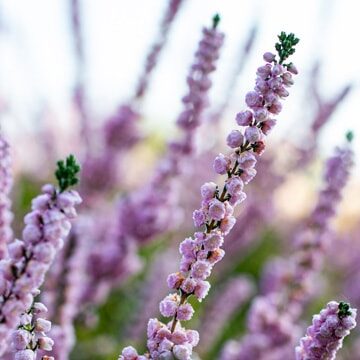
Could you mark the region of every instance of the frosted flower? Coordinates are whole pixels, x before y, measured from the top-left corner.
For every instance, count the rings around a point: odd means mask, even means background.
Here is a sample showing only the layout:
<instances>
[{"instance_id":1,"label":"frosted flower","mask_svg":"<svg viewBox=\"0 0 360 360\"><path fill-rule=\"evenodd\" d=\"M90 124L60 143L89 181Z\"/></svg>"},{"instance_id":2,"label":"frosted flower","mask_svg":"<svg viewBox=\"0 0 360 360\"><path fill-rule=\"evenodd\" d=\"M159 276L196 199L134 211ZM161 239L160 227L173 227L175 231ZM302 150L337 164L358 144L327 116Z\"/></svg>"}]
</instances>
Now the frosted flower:
<instances>
[{"instance_id":1,"label":"frosted flower","mask_svg":"<svg viewBox=\"0 0 360 360\"><path fill-rule=\"evenodd\" d=\"M206 182L208 183L204 183L201 187L201 195L204 200L209 200L213 198L217 189L217 185L215 183L211 182Z\"/></svg>"},{"instance_id":2,"label":"frosted flower","mask_svg":"<svg viewBox=\"0 0 360 360\"><path fill-rule=\"evenodd\" d=\"M232 148L236 148L241 146L243 144L244 138L243 134L238 130L235 130L231 131L226 140L227 140L227 145Z\"/></svg>"},{"instance_id":3,"label":"frosted flower","mask_svg":"<svg viewBox=\"0 0 360 360\"><path fill-rule=\"evenodd\" d=\"M204 211L202 210L195 210L193 213L193 219L195 227L200 227L205 224L206 220L206 215Z\"/></svg>"},{"instance_id":4,"label":"frosted flower","mask_svg":"<svg viewBox=\"0 0 360 360\"><path fill-rule=\"evenodd\" d=\"M177 310L177 306L178 300L176 295L169 295L161 301L160 304L159 308L162 315L166 317L170 317L175 315Z\"/></svg>"},{"instance_id":5,"label":"frosted flower","mask_svg":"<svg viewBox=\"0 0 360 360\"><path fill-rule=\"evenodd\" d=\"M244 184L240 177L231 177L226 183L226 188L228 192L231 196L237 195L243 190Z\"/></svg>"},{"instance_id":6,"label":"frosted flower","mask_svg":"<svg viewBox=\"0 0 360 360\"><path fill-rule=\"evenodd\" d=\"M237 114L236 119L237 124L240 126L246 126L250 125L253 119L253 113L250 111L248 109Z\"/></svg>"},{"instance_id":7,"label":"frosted flower","mask_svg":"<svg viewBox=\"0 0 360 360\"><path fill-rule=\"evenodd\" d=\"M230 167L231 163L230 158L222 154L220 154L215 158L214 162L213 167L216 173L221 174L226 174Z\"/></svg>"},{"instance_id":8,"label":"frosted flower","mask_svg":"<svg viewBox=\"0 0 360 360\"><path fill-rule=\"evenodd\" d=\"M177 312L177 319L181 321L185 320L189 320L192 318L194 311L194 310L190 304L188 303L187 303L179 306Z\"/></svg>"},{"instance_id":9,"label":"frosted flower","mask_svg":"<svg viewBox=\"0 0 360 360\"><path fill-rule=\"evenodd\" d=\"M305 336L300 340L300 344L295 351L297 360L318 359L326 359L330 360L335 359L337 351L342 347L343 340L356 325L356 310L350 308L348 304L342 302L338 303L334 302L327 303L327 307L321 311L319 315L314 316L312 325L308 328Z\"/></svg>"},{"instance_id":10,"label":"frosted flower","mask_svg":"<svg viewBox=\"0 0 360 360\"><path fill-rule=\"evenodd\" d=\"M203 260L198 260L200 261L196 261L192 266L191 270L191 274L193 278L198 279L205 280L210 275L211 271L211 266L208 262Z\"/></svg>"},{"instance_id":11,"label":"frosted flower","mask_svg":"<svg viewBox=\"0 0 360 360\"><path fill-rule=\"evenodd\" d=\"M225 207L224 203L215 198L211 200L209 204L209 208L208 212L211 219L218 220L218 221L224 218L225 214Z\"/></svg>"},{"instance_id":12,"label":"frosted flower","mask_svg":"<svg viewBox=\"0 0 360 360\"><path fill-rule=\"evenodd\" d=\"M245 139L251 144L261 140L261 133L258 127L254 126L249 126L251 127L247 127L245 131ZM270 112L270 109L269 110Z\"/></svg>"}]
</instances>

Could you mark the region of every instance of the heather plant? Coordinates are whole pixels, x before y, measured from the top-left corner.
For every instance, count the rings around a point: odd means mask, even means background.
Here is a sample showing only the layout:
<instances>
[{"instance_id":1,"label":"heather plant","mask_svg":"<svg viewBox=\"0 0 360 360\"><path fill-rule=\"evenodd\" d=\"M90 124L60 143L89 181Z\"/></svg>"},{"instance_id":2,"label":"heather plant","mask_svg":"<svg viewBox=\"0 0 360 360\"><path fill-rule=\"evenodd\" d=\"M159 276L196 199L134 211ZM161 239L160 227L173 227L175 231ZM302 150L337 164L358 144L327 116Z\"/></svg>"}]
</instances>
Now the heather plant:
<instances>
[{"instance_id":1,"label":"heather plant","mask_svg":"<svg viewBox=\"0 0 360 360\"><path fill-rule=\"evenodd\" d=\"M34 299L39 293L39 288L43 284L45 275L49 269L57 252L61 249L71 227L70 220L76 217L75 206L81 203L81 198L75 190L68 190L68 187L77 183L77 174L80 169L74 157L70 155L65 161L59 161L56 176L59 184L58 188L49 184L43 186L41 195L32 200L32 211L24 218L25 226L22 234L23 240L15 239L9 243L8 248L9 255L0 261L1 277L0 300L0 330L1 336L0 351L3 355L9 346L9 339L14 329L18 327L28 333L20 332L23 336L19 343L15 343L15 349L19 351L19 355L16 355L16 359L32 359L36 357L36 350L42 344L40 348L46 350L50 350L52 342L39 337L36 331L47 332L51 329L46 321L46 327L42 330L38 327L33 331L32 312L36 310L33 306Z\"/></svg>"},{"instance_id":2,"label":"heather plant","mask_svg":"<svg viewBox=\"0 0 360 360\"><path fill-rule=\"evenodd\" d=\"M286 89L293 84L292 73L298 73L292 62L285 65L284 61L295 52L295 46L299 40L292 34L287 35L283 31L279 36L279 42L275 45L279 58L268 52L264 54L265 65L258 69L255 89L246 95L245 101L249 109L241 112L236 116L236 122L243 127L243 131L234 130L227 136L227 144L233 150L229 155L219 154L215 159L213 165L215 173L228 176L221 190L214 182L205 183L201 188L202 203L200 209L194 211L193 215L194 225L198 228L202 227L203 231L195 232L194 236L186 239L181 243L179 249L182 256L180 264L180 271L169 275L168 280L168 286L172 289L178 291L168 295L160 303L160 312L166 318L173 318L168 324L161 322L157 319L150 319L147 333L148 337L147 346L149 351L148 355L139 355L133 347L125 347L120 358L125 360L150 358L157 359L174 357L178 359L186 360L191 358L193 349L199 342L199 333L194 330L187 330L181 325L181 321L186 321L192 318L194 310L188 300L192 295L201 301L206 297L210 288L210 284L206 279L210 276L213 266L223 258L225 252L222 248L224 237L230 232L236 221L233 215L235 206L245 200L246 196L243 190L244 185L250 182L256 174L254 167L256 163L256 155L261 155L265 148L264 139L276 122L270 116L280 114L282 107L280 99L290 95Z\"/></svg>"},{"instance_id":3,"label":"heather plant","mask_svg":"<svg viewBox=\"0 0 360 360\"><path fill-rule=\"evenodd\" d=\"M348 206L355 207L357 193L353 183L347 186L348 197L341 203L343 190L348 183L354 160L354 134L348 131L345 143L337 148L325 163L322 188L317 190L319 160L321 156L320 138L336 111L356 88L355 81L335 92L335 97L326 97L319 80L320 71L326 68L326 58L309 72L305 106L297 109L302 124L290 124L292 115L287 115L291 130L269 143L265 140L273 128L298 71L291 60L299 40L294 34L282 32L278 37L274 51L263 54L264 63L257 69L254 88L245 95L245 107L234 117L238 126L222 139L220 134L228 125L224 120L242 80L247 81L244 71L263 30L259 12L241 48L230 62L227 51L235 41L228 26L217 14L203 30L186 77L186 87L172 134L146 130L147 100L154 74L184 0L167 0L156 35L147 51L135 85L111 116L98 119L95 103L90 104L92 89L87 77L92 61L88 46L94 39L84 31L92 21L82 0L69 0L67 8L75 63L75 79L70 101L80 120L79 129L72 124L66 139L60 128L51 129L52 137L39 123L38 138L43 154L31 158L25 171L17 162L33 144L14 141L14 152L0 132L0 358L4 360L111 360L172 360L255 360L309 360L324 359L355 360L360 348L359 332L355 329L357 308L360 302L358 285L359 213L351 216L352 229L349 224ZM58 145L69 147L82 161L82 178L79 182L80 166L72 155L58 162L55 174L58 185L44 185L40 196L28 170L35 172L37 180L48 174ZM303 199L295 216L283 210L282 205L297 207L303 184L311 188L315 195ZM23 229L15 214L22 214L32 200L31 212L25 216ZM217 81L215 71L225 65L228 78ZM71 187L79 185L83 202L78 217L76 210L82 199ZM218 84L223 90L220 96L212 96ZM124 68L119 64L114 70L119 76ZM229 29L225 48L223 29ZM175 50L190 44L191 36ZM132 52L122 46L123 58ZM313 323L305 329L313 313ZM221 150L226 142L228 151Z\"/></svg>"},{"instance_id":4,"label":"heather plant","mask_svg":"<svg viewBox=\"0 0 360 360\"><path fill-rule=\"evenodd\" d=\"M328 303L325 309L322 310L319 315L314 315L312 325L307 328L306 335L300 341L300 345L296 349L296 360L318 358L326 360L331 360L335 359L337 351L342 347L343 340L356 325L356 310L350 308L349 304L342 302L338 303L334 301Z\"/></svg>"}]
</instances>

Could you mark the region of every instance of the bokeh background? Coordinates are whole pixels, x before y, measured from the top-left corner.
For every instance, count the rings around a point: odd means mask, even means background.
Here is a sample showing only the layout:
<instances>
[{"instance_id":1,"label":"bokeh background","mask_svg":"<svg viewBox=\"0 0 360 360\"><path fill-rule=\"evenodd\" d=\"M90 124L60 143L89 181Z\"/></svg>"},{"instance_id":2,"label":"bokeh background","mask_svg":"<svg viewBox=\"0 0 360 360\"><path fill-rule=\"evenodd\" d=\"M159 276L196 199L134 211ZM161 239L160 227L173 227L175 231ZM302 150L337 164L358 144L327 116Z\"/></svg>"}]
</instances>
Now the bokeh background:
<instances>
[{"instance_id":1,"label":"bokeh background","mask_svg":"<svg viewBox=\"0 0 360 360\"><path fill-rule=\"evenodd\" d=\"M172 26L167 44L151 79L150 87L141 105L142 121L141 126L146 139L133 149L125 161L126 175L116 194L111 194L111 200L141 185L164 150L166 141L176 134L175 120L181 109L181 99L186 91L186 76L204 25L210 24L214 12L221 15L220 27L226 38L211 92L211 109L216 109L227 99L228 105L216 130L206 123L201 130L199 153L207 151L208 142L223 146L225 133L233 126L235 114L244 108L244 94L253 87L256 69L261 64L263 51L272 51L277 35L282 31L293 32L301 39L293 59L299 72L269 145L279 171L286 179L273 195L272 219L256 236L255 243L220 276L214 278L214 293L221 292L221 285L233 277L244 273L259 282L262 267L269 257L289 251L287 241L296 225L312 210L320 184L323 163L336 146L342 144L346 131L354 130L355 167L334 225L339 238L348 234L356 241L360 241L358 227L360 216L360 122L359 118L360 78L359 64L360 44L357 37L360 31L358 2L351 0L326 0L291 2L284 0L233 1L186 0ZM22 215L29 207L31 197L38 192L39 185L51 177L52 162L72 151L80 158L83 154L79 115L73 100L74 89L80 78L84 87L86 112L93 128L98 129L118 106L132 95L147 52L158 31L158 25L167 4L165 0L102 0L81 0L80 5L83 58L80 62L76 55L71 18L71 2L64 0L0 0L0 125L12 147L16 180L13 195L16 214L15 228L20 232ZM196 206L198 185L212 166L204 156L204 172L198 174L199 180L193 182L184 175L183 184L190 186L192 197L183 203L184 221L178 231L167 234L139 250L145 267L115 290L105 303L79 316L77 323L78 342L72 354L72 359L114 359L121 347L130 341L142 347L144 343L132 337L131 324L136 324L136 314L149 296L142 290L151 276L165 279L166 267L170 267L168 257L176 257L176 244L191 230L191 206ZM285 169L296 149L306 148L310 128L317 111L314 87L324 102L333 100L348 85L352 89L338 105L316 139L316 155L306 167L290 173ZM244 330L246 306L236 310L209 349L202 349L201 358L214 359L225 340L241 334ZM316 301L309 306L307 318L334 294L348 295L324 281ZM255 32L254 43L246 58L242 52L251 31ZM198 327L204 309L200 309L193 323ZM337 271L327 270L328 279L338 279ZM228 89L235 76L236 84L228 99ZM344 352L344 359L356 359L353 354ZM240 73L235 71L242 60L245 64Z\"/></svg>"}]
</instances>

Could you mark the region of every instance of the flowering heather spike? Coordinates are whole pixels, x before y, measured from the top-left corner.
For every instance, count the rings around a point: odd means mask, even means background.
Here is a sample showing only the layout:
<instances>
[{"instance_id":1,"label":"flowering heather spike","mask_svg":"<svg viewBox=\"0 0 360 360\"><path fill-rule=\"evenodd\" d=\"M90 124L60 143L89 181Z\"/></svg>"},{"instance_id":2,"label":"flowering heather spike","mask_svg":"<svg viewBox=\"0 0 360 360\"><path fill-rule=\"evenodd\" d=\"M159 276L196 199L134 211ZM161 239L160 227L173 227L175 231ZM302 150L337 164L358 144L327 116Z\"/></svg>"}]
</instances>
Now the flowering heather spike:
<instances>
[{"instance_id":1,"label":"flowering heather spike","mask_svg":"<svg viewBox=\"0 0 360 360\"><path fill-rule=\"evenodd\" d=\"M14 240L9 247L9 258L0 261L0 278L1 282L0 291L0 356L8 347L8 337L13 329L19 325L20 315L30 308L35 296L39 293L39 288L43 283L45 275L54 259L55 254L61 247L71 228L70 220L76 217L75 206L81 202L81 198L76 191L61 191L50 185L45 185L42 189L43 194L32 200L32 211L25 218L25 227L23 231L23 240ZM60 179L64 179L60 174L67 173L68 166L64 165L59 174ZM74 169L75 162L69 159L70 168ZM74 178L70 175L70 180Z\"/></svg>"},{"instance_id":2,"label":"flowering heather spike","mask_svg":"<svg viewBox=\"0 0 360 360\"><path fill-rule=\"evenodd\" d=\"M180 271L169 275L168 282L169 287L177 291L165 297L160 304L160 311L164 317L173 317L167 325L156 319L150 319L148 326L148 338L147 345L151 359L164 359L174 357L181 360L191 360L192 350L199 342L199 335L197 331L187 330L181 326L180 322L191 318L194 311L191 305L187 301L189 297L193 295L200 301L205 298L211 285L205 280L210 276L213 266L225 256L222 246L225 237L231 230L236 220L233 216L234 207L244 199L242 190L243 186L230 186L229 182L236 181L241 184L250 182L255 175L256 151L257 143L264 140L265 136L261 129L263 122L268 120L270 113L278 114L281 110L281 105L277 91L284 86L283 82L284 66L275 62L275 58L266 56L268 64L258 69L258 75L257 82L261 82L262 86L256 86L254 91L248 93L245 100L250 110L237 115L237 121L243 128L244 141L238 148L230 148L232 152L228 155L221 154L214 160L214 169L217 174L226 174L227 178L221 190L215 183L205 183L201 188L202 201L200 209L194 212L194 220L195 226L200 227L201 231L195 232L194 236L186 239L181 243L179 249L182 256L180 264ZM124 353L125 349L119 359L126 360L137 359L136 349L130 348L129 353ZM249 122L242 123L245 118L250 118ZM257 116L260 110L264 116Z\"/></svg>"},{"instance_id":3,"label":"flowering heather spike","mask_svg":"<svg viewBox=\"0 0 360 360\"><path fill-rule=\"evenodd\" d=\"M35 303L31 306L30 310L22 314L20 318L20 323L17 330L14 330L12 334L12 346L15 360L30 359L36 359L37 357L38 350L47 351L51 351L54 344L54 341L46 335L51 329L51 322L43 318L43 316L47 311L46 306L41 303ZM55 359L50 357L50 359Z\"/></svg>"},{"instance_id":4,"label":"flowering heather spike","mask_svg":"<svg viewBox=\"0 0 360 360\"><path fill-rule=\"evenodd\" d=\"M80 171L80 167L77 162L75 157L72 154L67 157L65 161L61 160L56 163L58 167L55 173L57 179L59 184L60 192L65 191L68 187L76 185L79 181L77 175Z\"/></svg>"},{"instance_id":5,"label":"flowering heather spike","mask_svg":"<svg viewBox=\"0 0 360 360\"><path fill-rule=\"evenodd\" d=\"M11 223L13 215L10 209L11 205L11 201L9 197L13 181L11 171L11 158L8 144L5 140L0 133L0 260L5 258L7 255L7 245L12 238L12 234Z\"/></svg>"},{"instance_id":6,"label":"flowering heather spike","mask_svg":"<svg viewBox=\"0 0 360 360\"><path fill-rule=\"evenodd\" d=\"M307 329L306 334L300 341L300 345L296 347L295 351L296 355L296 360L321 359L326 360L334 360L339 349L341 349L344 339L356 325L356 309L351 309L349 304L342 302L338 303L334 301L327 303L326 308L321 311L319 315L315 315L311 326Z\"/></svg>"}]
</instances>

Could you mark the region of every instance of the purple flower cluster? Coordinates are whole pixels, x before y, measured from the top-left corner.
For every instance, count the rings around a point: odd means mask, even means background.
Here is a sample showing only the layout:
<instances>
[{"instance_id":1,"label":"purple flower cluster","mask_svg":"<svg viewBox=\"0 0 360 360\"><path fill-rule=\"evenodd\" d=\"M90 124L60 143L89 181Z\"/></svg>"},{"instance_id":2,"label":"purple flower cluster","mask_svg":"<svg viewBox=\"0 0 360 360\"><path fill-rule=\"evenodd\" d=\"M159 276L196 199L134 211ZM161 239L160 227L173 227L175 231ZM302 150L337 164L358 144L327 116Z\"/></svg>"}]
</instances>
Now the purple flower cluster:
<instances>
[{"instance_id":1,"label":"purple flower cluster","mask_svg":"<svg viewBox=\"0 0 360 360\"><path fill-rule=\"evenodd\" d=\"M88 222L85 232L81 232L83 237L85 233L87 238L84 244L93 243L92 249L87 248L82 250L87 252L84 268L86 275L82 280L82 289L81 304L100 304L106 299L110 291L131 275L139 271L142 267L142 262L137 253L136 244L125 237L122 230L117 221L112 214L105 213L109 216L106 216L96 223ZM126 206L122 201L119 206Z\"/></svg>"},{"instance_id":2,"label":"purple flower cluster","mask_svg":"<svg viewBox=\"0 0 360 360\"><path fill-rule=\"evenodd\" d=\"M348 304L342 302L338 303L333 301L328 303L325 309L321 310L320 314L314 316L313 318L312 325L307 329L306 334L300 341L300 345L296 349L296 360L320 359L327 360L334 360L337 352L342 346L343 340L356 325L356 309L351 309Z\"/></svg>"},{"instance_id":3,"label":"purple flower cluster","mask_svg":"<svg viewBox=\"0 0 360 360\"><path fill-rule=\"evenodd\" d=\"M184 106L184 110L179 116L176 123L186 132L188 136L192 135L191 129L198 128L202 113L205 107L208 106L208 99L207 95L212 83L209 76L216 68L216 62L219 57L219 52L223 44L224 38L224 34L218 31L214 28L203 28L203 35L195 55L196 60L192 66L187 78L187 82L189 90L188 94L183 97L182 101Z\"/></svg>"},{"instance_id":4,"label":"purple flower cluster","mask_svg":"<svg viewBox=\"0 0 360 360\"><path fill-rule=\"evenodd\" d=\"M101 154L97 156L88 154L85 159L82 174L82 186L85 192L90 195L111 189L115 186L117 177L115 164L120 152L129 150L140 138L137 121L138 122L140 118L140 114L134 110L134 106L130 104L126 104L119 107L116 113L107 120L103 128L103 150Z\"/></svg>"},{"instance_id":5,"label":"purple flower cluster","mask_svg":"<svg viewBox=\"0 0 360 360\"><path fill-rule=\"evenodd\" d=\"M20 316L20 323L17 330L12 333L12 345L14 352L14 360L36 360L38 350L42 350L47 352L52 350L54 343L54 341L49 337L45 335L51 331L51 322L43 318L47 311L46 306L36 301L31 307L29 311ZM54 357L46 356L41 359L54 360Z\"/></svg>"},{"instance_id":6,"label":"purple flower cluster","mask_svg":"<svg viewBox=\"0 0 360 360\"><path fill-rule=\"evenodd\" d=\"M63 246L63 242L69 233L71 226L70 220L76 216L75 206L80 203L81 199L76 191L69 191L59 192L53 185L45 185L42 190L43 194L35 198L32 202L32 211L25 218L25 227L23 231L23 240L15 240L8 245L9 255L8 259L0 260L0 354L6 349L9 332L18 325L20 315L30 308L34 300L34 296L38 294L38 290L44 281L44 277L54 259L55 253Z\"/></svg>"},{"instance_id":7,"label":"purple flower cluster","mask_svg":"<svg viewBox=\"0 0 360 360\"><path fill-rule=\"evenodd\" d=\"M85 277L85 261L88 254L87 248L90 244L86 242L89 238L80 235L87 234L89 219L81 217L71 233L61 253L60 263L57 258L55 262L61 273L53 272L54 278L48 276L45 285L48 285L49 280L53 280L52 287L45 286L42 296L46 303L49 301L54 310L51 318L55 325L50 334L56 342L51 354L56 360L64 360L68 359L72 348L75 343L75 332L73 323L76 317L82 309L81 300L86 282L84 281Z\"/></svg>"},{"instance_id":8,"label":"purple flower cluster","mask_svg":"<svg viewBox=\"0 0 360 360\"><path fill-rule=\"evenodd\" d=\"M132 146L138 141L139 137L136 122L139 118L139 114L133 109L131 105L122 105L118 110L115 115L110 118L106 123L104 129L104 133L106 148L118 151L124 149L126 149Z\"/></svg>"},{"instance_id":9,"label":"purple flower cluster","mask_svg":"<svg viewBox=\"0 0 360 360\"><path fill-rule=\"evenodd\" d=\"M195 226L204 228L204 231L196 232L193 237L185 239L180 245L180 252L182 256L180 264L180 271L169 275L168 284L170 288L178 291L165 297L160 303L160 311L163 316L174 318L168 325L161 323L156 319L151 319L148 326L148 350L152 359L171 358L171 356L181 360L190 360L193 348L198 342L199 334L195 331L191 332L192 336L189 338L187 331L182 328L178 321L190 320L194 312L193 307L186 301L192 294L200 301L206 297L211 284L206 280L210 275L214 265L224 257L224 251L221 247L224 241L224 236L228 234L235 223L234 207L245 199L243 185L249 183L256 174L254 167L256 163L256 154L261 155L265 149L264 138L276 122L271 116L279 113L282 109L280 99L289 95L286 88L293 84L292 73L297 73L296 68L291 64L284 66L276 62L275 55L267 52L264 56L266 64L258 69L255 90L248 93L245 100L250 109L237 114L236 121L244 130L232 130L227 139L228 145L232 150L230 155L219 154L214 160L214 169L217 174L228 175L224 186L221 191L215 183L205 183L201 188L202 203L200 209L194 211L193 217ZM174 342L173 335L179 331L182 339L180 344Z\"/></svg>"},{"instance_id":10,"label":"purple flower cluster","mask_svg":"<svg viewBox=\"0 0 360 360\"><path fill-rule=\"evenodd\" d=\"M293 322L293 314L298 309L288 307L286 312L282 313L281 308L283 305L283 298L277 294L272 294L266 297L257 297L252 303L248 317L247 325L249 333L244 336L241 341L229 341L225 346L221 355L221 360L242 360L259 359L263 360L268 359L268 352L270 351L279 354L290 343L295 341L299 332L297 327ZM270 359L282 358L276 356Z\"/></svg>"},{"instance_id":11,"label":"purple flower cluster","mask_svg":"<svg viewBox=\"0 0 360 360\"><path fill-rule=\"evenodd\" d=\"M13 217L12 213L10 209L11 205L11 201L9 197L9 194L11 190L13 179L12 181L11 166L11 159L10 155L9 146L5 139L4 139L0 132L0 260L7 257L7 245L12 238L12 234L11 223Z\"/></svg>"}]
</instances>

